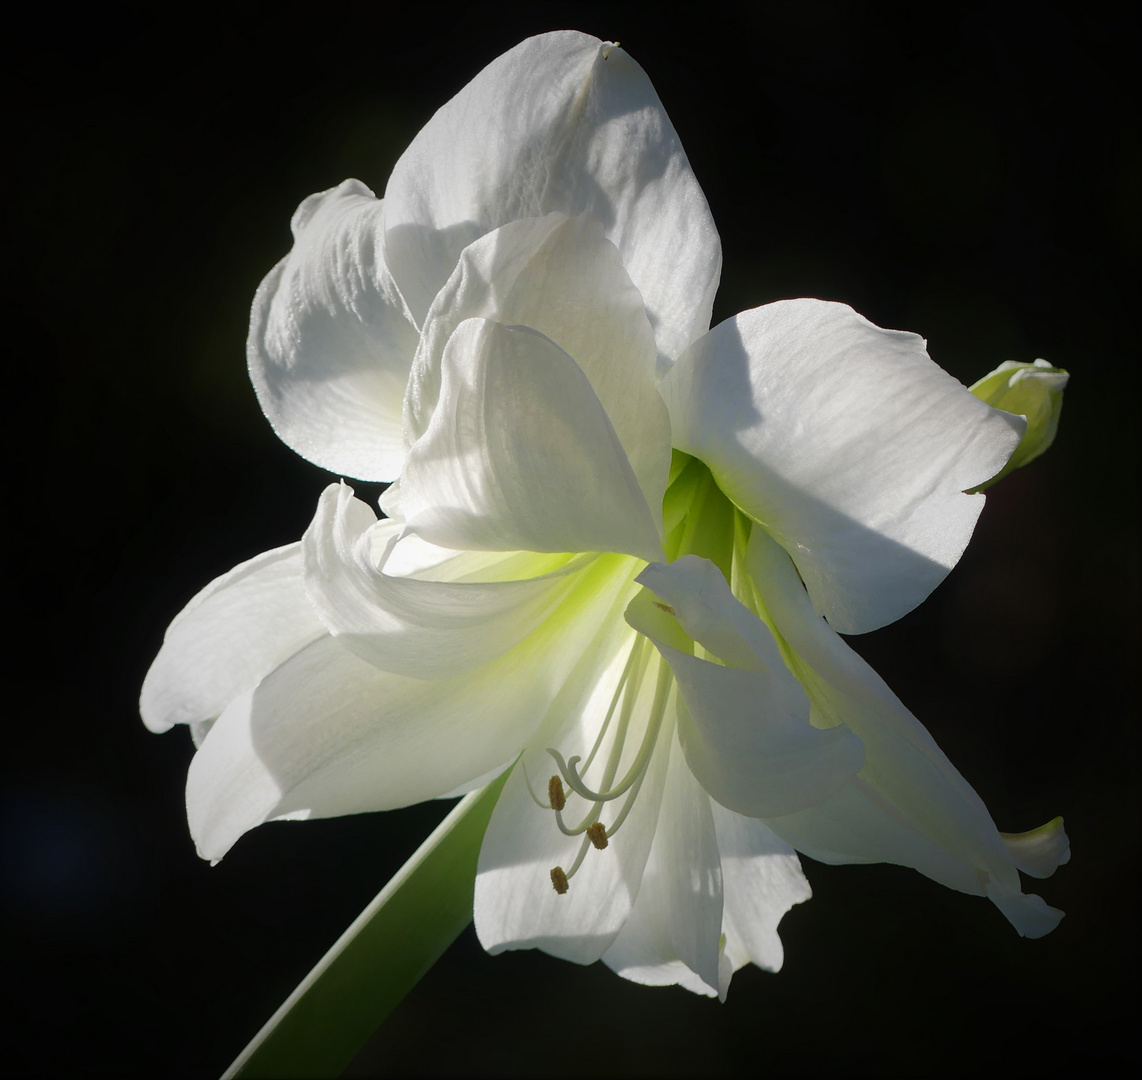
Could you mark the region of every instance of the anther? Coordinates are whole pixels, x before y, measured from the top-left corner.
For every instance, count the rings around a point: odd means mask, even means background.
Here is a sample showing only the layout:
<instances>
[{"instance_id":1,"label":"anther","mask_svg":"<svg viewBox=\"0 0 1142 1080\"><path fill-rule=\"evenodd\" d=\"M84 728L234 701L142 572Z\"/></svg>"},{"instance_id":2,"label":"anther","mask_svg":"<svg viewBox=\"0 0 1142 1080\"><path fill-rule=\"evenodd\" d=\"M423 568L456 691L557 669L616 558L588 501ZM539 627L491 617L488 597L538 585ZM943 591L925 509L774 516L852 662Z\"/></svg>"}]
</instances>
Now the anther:
<instances>
[{"instance_id":1,"label":"anther","mask_svg":"<svg viewBox=\"0 0 1142 1080\"><path fill-rule=\"evenodd\" d=\"M604 825L600 822L595 822L586 829L586 834L595 848L599 850L605 849L608 845L607 833Z\"/></svg>"},{"instance_id":2,"label":"anther","mask_svg":"<svg viewBox=\"0 0 1142 1080\"><path fill-rule=\"evenodd\" d=\"M657 601L652 601L653 605L663 611L673 616L676 616L675 609L669 604Z\"/></svg>"},{"instance_id":3,"label":"anther","mask_svg":"<svg viewBox=\"0 0 1142 1080\"><path fill-rule=\"evenodd\" d=\"M561 867L557 866L551 869L550 874L552 884L557 894L562 895L566 893L569 887L567 876Z\"/></svg>"},{"instance_id":4,"label":"anther","mask_svg":"<svg viewBox=\"0 0 1142 1080\"><path fill-rule=\"evenodd\" d=\"M565 796L560 777L554 774L549 780L548 791L549 801L553 810L558 811L562 811L566 803Z\"/></svg>"}]
</instances>

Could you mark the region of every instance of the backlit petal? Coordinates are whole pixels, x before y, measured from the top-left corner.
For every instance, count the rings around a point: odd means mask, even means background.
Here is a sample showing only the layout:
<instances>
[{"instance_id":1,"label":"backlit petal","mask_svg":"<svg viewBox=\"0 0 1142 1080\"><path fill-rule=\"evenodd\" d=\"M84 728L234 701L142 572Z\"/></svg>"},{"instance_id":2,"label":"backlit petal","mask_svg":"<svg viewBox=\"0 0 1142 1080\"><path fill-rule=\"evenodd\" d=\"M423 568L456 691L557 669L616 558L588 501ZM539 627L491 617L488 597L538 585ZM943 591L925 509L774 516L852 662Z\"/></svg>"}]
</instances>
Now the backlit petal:
<instances>
[{"instance_id":1,"label":"backlit petal","mask_svg":"<svg viewBox=\"0 0 1142 1080\"><path fill-rule=\"evenodd\" d=\"M640 594L626 611L627 621L650 638L670 665L681 690L679 709L679 738L692 772L708 793L727 808L754 818L790 813L814 805L843 787L862 765L863 751L860 742L843 722L822 729L809 723L809 704L784 665L769 667L772 653L751 647L751 638L735 632L731 618L715 613L737 603L720 574L693 576L684 559L668 567L650 566L638 579L653 590L667 580L674 600L685 597L694 609L704 608L703 621L716 625L716 633L732 639L732 651L749 655L750 667L729 667L692 655L671 638L677 633L675 617ZM744 612L755 624L761 625L754 615Z\"/></svg>"},{"instance_id":2,"label":"backlit petal","mask_svg":"<svg viewBox=\"0 0 1142 1080\"><path fill-rule=\"evenodd\" d=\"M252 691L234 701L213 726L191 764L187 790L188 819L201 855L219 859L244 832L269 819L327 816L395 808L453 792L513 760L540 724L607 611L628 594L633 568L628 559L601 557L582 575L579 589L529 638L491 663L448 678L424 680L382 671L342 646L335 637L322 637L279 666Z\"/></svg>"},{"instance_id":3,"label":"backlit petal","mask_svg":"<svg viewBox=\"0 0 1142 1080\"><path fill-rule=\"evenodd\" d=\"M266 675L305 645L325 634L325 629L306 599L302 585L300 545L296 543L258 555L210 583L192 599L168 627L163 644L144 681L140 702L142 718L151 731L164 731L179 723L195 724L197 731L216 718L236 696L252 689Z\"/></svg>"},{"instance_id":4,"label":"backlit petal","mask_svg":"<svg viewBox=\"0 0 1142 1080\"><path fill-rule=\"evenodd\" d=\"M604 850L588 850L566 893L556 894L549 875L553 867L571 868L583 841L581 836L567 837L557 828L554 812L535 803L546 803L546 781L556 769L543 747L558 746L567 754L586 758L599 732L600 721L621 682L631 648L643 648L650 657L634 687L630 735L623 745L618 775L624 774L649 722L660 661L621 620L622 607L616 604L550 710L543 731L536 735L510 777L491 820L481 850L475 895L475 922L480 941L489 952L536 947L561 958L587 964L601 957L629 918L655 833L668 757L662 733L628 818ZM578 825L589 805L572 792L568 794L564 817L570 828ZM596 759L602 765L615 742L611 726ZM602 818L609 825L614 819L615 809L607 809Z\"/></svg>"},{"instance_id":5,"label":"backlit petal","mask_svg":"<svg viewBox=\"0 0 1142 1080\"><path fill-rule=\"evenodd\" d=\"M572 30L531 37L493 62L430 119L398 161L386 190L387 245L393 272L419 326L465 245L508 221L560 212L573 217L587 211L602 223L646 303L660 354L671 359L707 329L721 265L720 243L705 200L672 125L644 71L620 48Z\"/></svg>"},{"instance_id":6,"label":"backlit petal","mask_svg":"<svg viewBox=\"0 0 1142 1080\"><path fill-rule=\"evenodd\" d=\"M655 559L661 552L658 529L618 437L584 373L568 355L543 335L523 327L508 327L482 319L469 319L456 328L443 354L440 397L424 434L412 445L398 486L400 512L413 530L434 544L462 549L574 552L611 551Z\"/></svg>"},{"instance_id":7,"label":"backlit petal","mask_svg":"<svg viewBox=\"0 0 1142 1080\"><path fill-rule=\"evenodd\" d=\"M725 494L769 531L793 557L816 608L841 633L865 632L895 620L922 601L959 560L983 505L982 496L963 494L998 473L1019 442L1025 421L987 406L929 360L921 337L880 329L843 304L807 299L784 301L747 311L721 324L687 351L660 386L671 413L675 446L704 460Z\"/></svg>"},{"instance_id":8,"label":"backlit petal","mask_svg":"<svg viewBox=\"0 0 1142 1080\"><path fill-rule=\"evenodd\" d=\"M416 348L417 334L385 265L382 203L360 182L348 179L337 188L308 197L293 216L294 248L265 278L254 299L247 348L249 372L263 410L281 439L305 458L338 474L369 480L392 480L399 474L403 458L401 407L408 374Z\"/></svg>"},{"instance_id":9,"label":"backlit petal","mask_svg":"<svg viewBox=\"0 0 1142 1080\"><path fill-rule=\"evenodd\" d=\"M632 283L613 244L604 237L602 227L594 218L551 214L544 218L512 222L484 236L465 249L451 278L438 295L427 318L410 381L406 403L406 439L413 440L424 433L439 398L442 359L447 342L458 325L469 317L487 318L503 324L528 326L549 338L578 364L598 397L624 449L650 507L661 506L671 460L670 420L655 383L656 346L641 295Z\"/></svg>"},{"instance_id":10,"label":"backlit petal","mask_svg":"<svg viewBox=\"0 0 1142 1080\"><path fill-rule=\"evenodd\" d=\"M375 564L373 537L379 525L370 506L354 498L351 487L331 484L323 494L314 520L303 539L304 579L308 596L326 628L348 649L383 670L419 678L435 678L464 672L498 657L530 635L577 584L576 573L590 556L569 562L566 557L533 556L535 575L519 580L485 582L439 581L390 576ZM380 528L395 541L399 528L385 523ZM563 564L545 574L553 562Z\"/></svg>"},{"instance_id":11,"label":"backlit petal","mask_svg":"<svg viewBox=\"0 0 1142 1080\"><path fill-rule=\"evenodd\" d=\"M723 906L722 868L710 799L691 773L678 741L672 737L659 751L670 756L670 765L653 843L635 904L625 926L602 960L623 977L647 985L666 985L681 982L699 993L714 994L718 988Z\"/></svg>"},{"instance_id":12,"label":"backlit petal","mask_svg":"<svg viewBox=\"0 0 1142 1080\"><path fill-rule=\"evenodd\" d=\"M1023 909L1036 913L1041 900L1021 896L1015 863L981 799L942 752L927 731L874 672L814 611L787 553L755 525L747 549L748 572L758 586L757 599L788 646L787 659L809 694L816 722L831 723L843 718L861 739L866 751L864 766L850 787L805 812L767 821L772 829L802 852L826 862L888 861L909 865L951 887L977 894L988 893L1008 916ZM1031 921L1036 927L1043 921L1036 915Z\"/></svg>"},{"instance_id":13,"label":"backlit petal","mask_svg":"<svg viewBox=\"0 0 1142 1080\"><path fill-rule=\"evenodd\" d=\"M811 891L794 850L761 821L733 813L713 801L711 805L721 859L724 899L722 931L725 937L724 953L732 972L750 962L767 971L777 972L782 967L784 954L777 928L781 919L791 907L810 898ZM718 988L724 1001L729 983Z\"/></svg>"}]
</instances>

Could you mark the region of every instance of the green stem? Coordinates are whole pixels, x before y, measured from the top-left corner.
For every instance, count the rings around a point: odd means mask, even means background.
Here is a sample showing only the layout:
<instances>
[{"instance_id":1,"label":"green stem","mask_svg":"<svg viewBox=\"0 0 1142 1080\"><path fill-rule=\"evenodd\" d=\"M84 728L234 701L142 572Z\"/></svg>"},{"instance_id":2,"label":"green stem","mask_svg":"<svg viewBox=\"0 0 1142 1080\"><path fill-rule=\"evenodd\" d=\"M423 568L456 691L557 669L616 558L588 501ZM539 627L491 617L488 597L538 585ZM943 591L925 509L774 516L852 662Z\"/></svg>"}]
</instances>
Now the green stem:
<instances>
[{"instance_id":1,"label":"green stem","mask_svg":"<svg viewBox=\"0 0 1142 1080\"><path fill-rule=\"evenodd\" d=\"M223 1075L223 1080L233 1077L298 1078L339 1076L365 1041L471 921L478 854L487 824L508 772L487 786L463 798L298 986Z\"/></svg>"}]
</instances>

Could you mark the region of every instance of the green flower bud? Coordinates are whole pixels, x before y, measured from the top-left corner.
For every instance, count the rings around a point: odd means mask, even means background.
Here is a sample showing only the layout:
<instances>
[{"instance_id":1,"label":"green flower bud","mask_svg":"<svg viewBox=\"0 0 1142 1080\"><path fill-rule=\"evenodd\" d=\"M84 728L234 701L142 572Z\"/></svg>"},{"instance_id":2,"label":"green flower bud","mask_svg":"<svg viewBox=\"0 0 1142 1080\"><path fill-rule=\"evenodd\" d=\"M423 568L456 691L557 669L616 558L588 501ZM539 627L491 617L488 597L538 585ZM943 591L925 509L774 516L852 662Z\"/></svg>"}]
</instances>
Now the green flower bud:
<instances>
[{"instance_id":1,"label":"green flower bud","mask_svg":"<svg viewBox=\"0 0 1142 1080\"><path fill-rule=\"evenodd\" d=\"M1027 427L1022 440L1004 469L980 489L986 488L1014 470L1027 464L1046 451L1054 441L1062 406L1063 392L1069 377L1067 371L1050 366L1045 360L1038 359L1032 364L1007 361L971 386L970 391L993 407L1007 412L1025 416Z\"/></svg>"}]
</instances>

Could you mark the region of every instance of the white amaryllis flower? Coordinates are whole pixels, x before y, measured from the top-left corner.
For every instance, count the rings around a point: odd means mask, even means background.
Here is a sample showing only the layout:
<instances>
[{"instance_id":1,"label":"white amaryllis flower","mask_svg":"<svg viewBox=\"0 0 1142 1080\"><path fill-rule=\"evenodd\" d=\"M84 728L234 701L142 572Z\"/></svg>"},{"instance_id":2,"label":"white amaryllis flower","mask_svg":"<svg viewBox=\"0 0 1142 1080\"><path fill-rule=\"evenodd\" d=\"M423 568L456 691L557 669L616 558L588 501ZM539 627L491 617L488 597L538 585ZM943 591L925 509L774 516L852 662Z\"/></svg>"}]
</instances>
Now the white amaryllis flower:
<instances>
[{"instance_id":1,"label":"white amaryllis flower","mask_svg":"<svg viewBox=\"0 0 1142 1080\"><path fill-rule=\"evenodd\" d=\"M1046 934L1061 914L1021 891L1018 870L1044 877L1068 856L1061 822L1015 838L998 833L982 803L923 728L839 636L889 623L924 599L962 554L984 499L963 493L999 473L1019 442L1024 421L989 407L930 362L920 337L879 329L843 305L799 299L750 310L706 332L721 262L718 235L676 135L643 71L619 48L570 31L527 40L492 64L432 118L399 160L382 201L354 180L304 201L294 218L294 250L268 276L255 299L249 343L250 371L264 410L283 440L311 460L344 475L397 482L384 495L382 521L343 484L327 488L302 542L255 557L205 588L174 621L143 688L142 716L153 731L188 722L198 747L187 782L189 824L202 857L218 860L244 832L263 822L380 810L473 789L512 768L483 840L476 887L475 928L489 951L533 946L584 964L600 958L625 977L723 995L740 965L781 966L778 919L810 893L794 849L827 862L893 861L995 902L1022 934Z\"/></svg>"}]
</instances>

